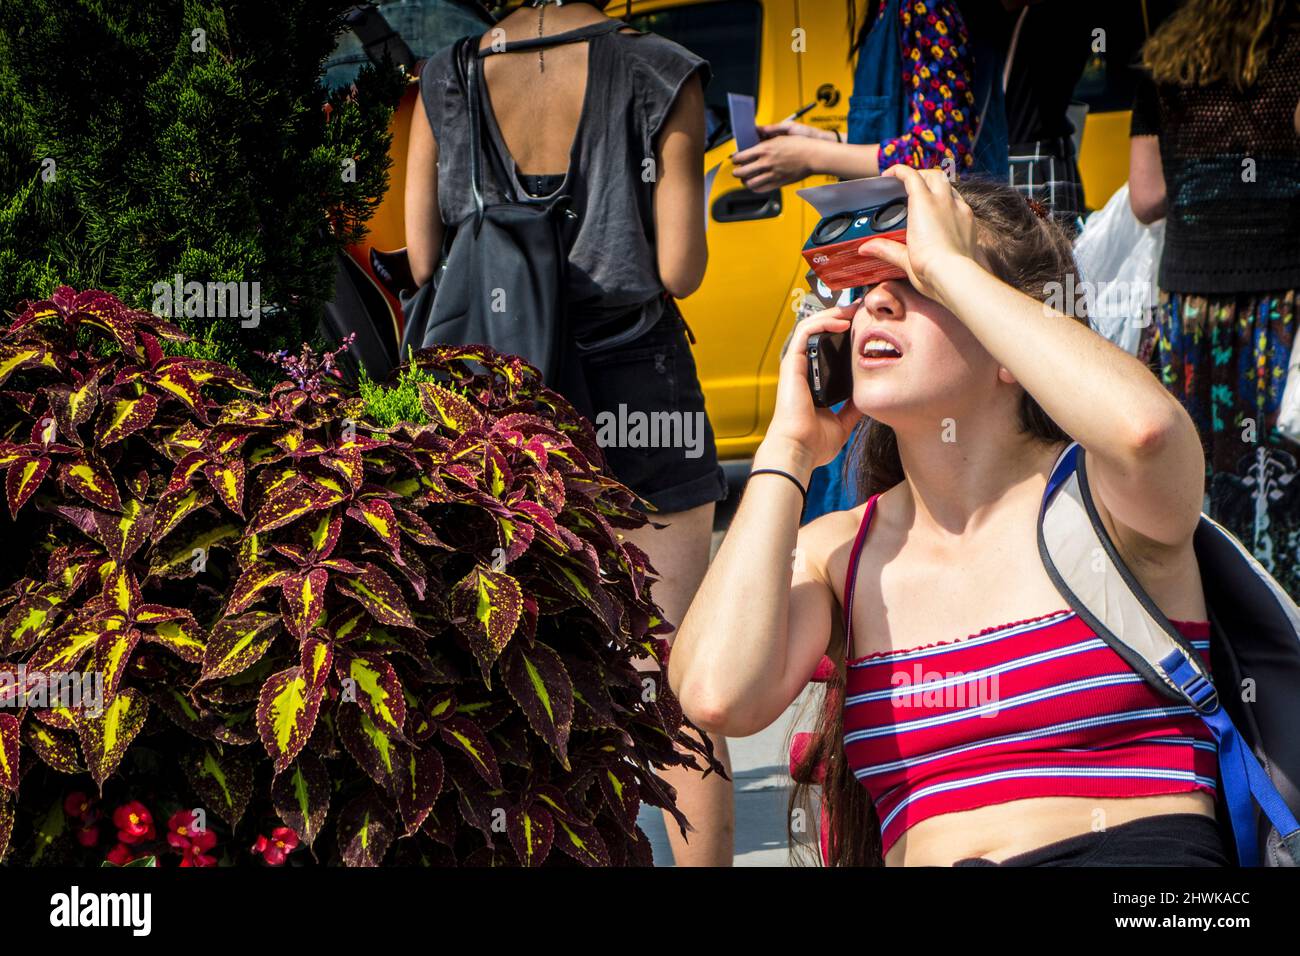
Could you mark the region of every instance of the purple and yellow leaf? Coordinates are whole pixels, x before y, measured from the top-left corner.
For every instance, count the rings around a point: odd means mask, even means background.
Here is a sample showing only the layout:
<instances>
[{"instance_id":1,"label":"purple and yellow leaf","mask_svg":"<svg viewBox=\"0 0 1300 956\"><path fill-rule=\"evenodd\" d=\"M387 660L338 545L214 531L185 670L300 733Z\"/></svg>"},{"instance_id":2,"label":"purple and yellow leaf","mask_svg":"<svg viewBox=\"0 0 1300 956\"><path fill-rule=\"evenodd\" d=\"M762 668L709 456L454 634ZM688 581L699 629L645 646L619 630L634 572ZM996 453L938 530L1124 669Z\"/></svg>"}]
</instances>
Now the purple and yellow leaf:
<instances>
[{"instance_id":1,"label":"purple and yellow leaf","mask_svg":"<svg viewBox=\"0 0 1300 956\"><path fill-rule=\"evenodd\" d=\"M458 434L465 432L481 423L482 415L468 399L440 385L430 382L420 382L418 386L422 408L431 418L442 423L447 429Z\"/></svg>"},{"instance_id":2,"label":"purple and yellow leaf","mask_svg":"<svg viewBox=\"0 0 1300 956\"><path fill-rule=\"evenodd\" d=\"M495 752L482 729L477 723L466 717L454 715L439 723L439 733L442 740L467 758L478 774L495 789L502 786L499 766Z\"/></svg>"},{"instance_id":3,"label":"purple and yellow leaf","mask_svg":"<svg viewBox=\"0 0 1300 956\"><path fill-rule=\"evenodd\" d=\"M443 761L437 750L430 746L419 751L408 747L404 753L402 770L397 777L398 782L397 795L398 808L405 828L405 835L410 836L418 830L430 813L442 791L444 775Z\"/></svg>"},{"instance_id":4,"label":"purple and yellow leaf","mask_svg":"<svg viewBox=\"0 0 1300 956\"><path fill-rule=\"evenodd\" d=\"M236 617L224 617L214 625L205 648L200 682L211 681L241 673L262 658L276 634L272 626L281 622L280 614L256 609Z\"/></svg>"},{"instance_id":5,"label":"purple and yellow leaf","mask_svg":"<svg viewBox=\"0 0 1300 956\"><path fill-rule=\"evenodd\" d=\"M314 692L322 688L328 677L333 660L333 650L329 642L315 637L308 637L302 641L301 654L301 667L310 690Z\"/></svg>"},{"instance_id":6,"label":"purple and yellow leaf","mask_svg":"<svg viewBox=\"0 0 1300 956\"><path fill-rule=\"evenodd\" d=\"M330 778L320 758L310 750L304 750L289 768L274 777L271 787L272 802L281 820L298 834L301 840L310 847L320 832L328 815L331 790Z\"/></svg>"},{"instance_id":7,"label":"purple and yellow leaf","mask_svg":"<svg viewBox=\"0 0 1300 956\"><path fill-rule=\"evenodd\" d=\"M75 736L49 728L36 721L28 721L23 726L23 739L30 749L45 763L53 769L63 774L77 774L85 771L81 763Z\"/></svg>"},{"instance_id":8,"label":"purple and yellow leaf","mask_svg":"<svg viewBox=\"0 0 1300 956\"><path fill-rule=\"evenodd\" d=\"M131 742L144 726L148 709L146 698L136 688L123 688L107 703L100 715L82 714L78 721L78 729L83 753L86 758L89 771L102 791L104 781L114 772Z\"/></svg>"},{"instance_id":9,"label":"purple and yellow leaf","mask_svg":"<svg viewBox=\"0 0 1300 956\"><path fill-rule=\"evenodd\" d=\"M12 792L17 793L20 779L19 764L21 743L19 730L20 724L18 716L12 713L0 712L0 786Z\"/></svg>"},{"instance_id":10,"label":"purple and yellow leaf","mask_svg":"<svg viewBox=\"0 0 1300 956\"><path fill-rule=\"evenodd\" d=\"M376 534L394 551L400 550L400 533L395 512L387 501L376 498L365 498L357 501L347 509L347 514L366 526Z\"/></svg>"},{"instance_id":11,"label":"purple and yellow leaf","mask_svg":"<svg viewBox=\"0 0 1300 956\"><path fill-rule=\"evenodd\" d=\"M224 612L225 616L241 613L259 599L263 591L281 585L291 572L286 569L276 567L268 563L257 563L245 569L236 583Z\"/></svg>"},{"instance_id":12,"label":"purple and yellow leaf","mask_svg":"<svg viewBox=\"0 0 1300 956\"><path fill-rule=\"evenodd\" d=\"M301 642L305 639L324 609L325 590L329 580L329 572L323 568L314 568L307 571L295 572L284 577L280 587L290 612L286 622L291 633Z\"/></svg>"},{"instance_id":13,"label":"purple and yellow leaf","mask_svg":"<svg viewBox=\"0 0 1300 956\"><path fill-rule=\"evenodd\" d=\"M380 727L400 736L405 727L406 707L401 684L394 667L380 656L358 655L340 662L340 678L352 680L358 703Z\"/></svg>"},{"instance_id":14,"label":"purple and yellow leaf","mask_svg":"<svg viewBox=\"0 0 1300 956\"><path fill-rule=\"evenodd\" d=\"M230 511L243 517L243 501L245 478L245 465L239 458L230 458L218 463L212 463L204 466L203 472L220 499Z\"/></svg>"},{"instance_id":15,"label":"purple and yellow leaf","mask_svg":"<svg viewBox=\"0 0 1300 956\"><path fill-rule=\"evenodd\" d=\"M124 630L105 633L95 642L92 669L102 677L104 701L111 701L117 691L119 683L134 650L140 640L140 633L132 627Z\"/></svg>"},{"instance_id":16,"label":"purple and yellow leaf","mask_svg":"<svg viewBox=\"0 0 1300 956\"><path fill-rule=\"evenodd\" d=\"M6 489L10 515L16 520L18 512L40 486L52 463L49 457L21 458L9 466L6 476Z\"/></svg>"},{"instance_id":17,"label":"purple and yellow leaf","mask_svg":"<svg viewBox=\"0 0 1300 956\"><path fill-rule=\"evenodd\" d=\"M389 625L411 627L415 626L408 607L398 585L384 572L373 564L366 564L361 574L336 578L336 586L345 594L359 602L377 622Z\"/></svg>"},{"instance_id":18,"label":"purple and yellow leaf","mask_svg":"<svg viewBox=\"0 0 1300 956\"><path fill-rule=\"evenodd\" d=\"M525 714L531 727L550 747L563 767L570 770L567 745L572 723L574 706L574 687L559 654L540 640L529 647L516 641L502 660L502 674L506 688Z\"/></svg>"},{"instance_id":19,"label":"purple and yellow leaf","mask_svg":"<svg viewBox=\"0 0 1300 956\"><path fill-rule=\"evenodd\" d=\"M107 410L101 421L101 433L99 437L99 445L105 446L121 440L152 423L157 411L158 403L157 397L149 393L144 393L138 397L117 399Z\"/></svg>"},{"instance_id":20,"label":"purple and yellow leaf","mask_svg":"<svg viewBox=\"0 0 1300 956\"><path fill-rule=\"evenodd\" d=\"M187 777L203 806L211 809L215 814L232 827L236 826L242 818L252 795L254 782L254 763L246 753L240 750L229 749L221 753L205 746L189 756L186 762Z\"/></svg>"},{"instance_id":21,"label":"purple and yellow leaf","mask_svg":"<svg viewBox=\"0 0 1300 956\"><path fill-rule=\"evenodd\" d=\"M65 464L61 469L60 478L64 485L77 493L96 506L111 511L121 511L121 499L111 472L106 465L99 461L85 457Z\"/></svg>"},{"instance_id":22,"label":"purple and yellow leaf","mask_svg":"<svg viewBox=\"0 0 1300 956\"><path fill-rule=\"evenodd\" d=\"M254 519L251 529L252 533L261 533L288 525L311 512L327 507L334 503L320 490L307 483L301 483L278 493L264 504Z\"/></svg>"},{"instance_id":23,"label":"purple and yellow leaf","mask_svg":"<svg viewBox=\"0 0 1300 956\"><path fill-rule=\"evenodd\" d=\"M160 498L155 510L154 525L151 537L155 544L166 537L184 518L211 503L213 494L206 489L192 487L166 493Z\"/></svg>"},{"instance_id":24,"label":"purple and yellow leaf","mask_svg":"<svg viewBox=\"0 0 1300 956\"><path fill-rule=\"evenodd\" d=\"M480 564L452 588L449 600L452 621L469 640L486 678L487 670L509 643L518 623L522 608L522 592L518 582L509 574L492 570Z\"/></svg>"},{"instance_id":25,"label":"purple and yellow leaf","mask_svg":"<svg viewBox=\"0 0 1300 956\"><path fill-rule=\"evenodd\" d=\"M393 815L376 794L371 793L355 799L342 809L337 826L338 845L345 865L351 867L374 867L380 865L394 836Z\"/></svg>"},{"instance_id":26,"label":"purple and yellow leaf","mask_svg":"<svg viewBox=\"0 0 1300 956\"><path fill-rule=\"evenodd\" d=\"M535 803L526 808L512 807L507 810L506 817L507 834L521 864L526 867L540 866L549 854L554 839L555 823L551 816L544 808Z\"/></svg>"},{"instance_id":27,"label":"purple and yellow leaf","mask_svg":"<svg viewBox=\"0 0 1300 956\"><path fill-rule=\"evenodd\" d=\"M204 660L206 645L201 629L187 611L182 618L163 621L150 628L143 629L144 640L164 646L182 659L190 663L200 663Z\"/></svg>"},{"instance_id":28,"label":"purple and yellow leaf","mask_svg":"<svg viewBox=\"0 0 1300 956\"><path fill-rule=\"evenodd\" d=\"M256 718L259 735L267 752L273 759L276 773L282 772L294 759L306 744L315 725L322 699L322 692L310 692L300 666L295 666L271 675L260 691Z\"/></svg>"}]
</instances>

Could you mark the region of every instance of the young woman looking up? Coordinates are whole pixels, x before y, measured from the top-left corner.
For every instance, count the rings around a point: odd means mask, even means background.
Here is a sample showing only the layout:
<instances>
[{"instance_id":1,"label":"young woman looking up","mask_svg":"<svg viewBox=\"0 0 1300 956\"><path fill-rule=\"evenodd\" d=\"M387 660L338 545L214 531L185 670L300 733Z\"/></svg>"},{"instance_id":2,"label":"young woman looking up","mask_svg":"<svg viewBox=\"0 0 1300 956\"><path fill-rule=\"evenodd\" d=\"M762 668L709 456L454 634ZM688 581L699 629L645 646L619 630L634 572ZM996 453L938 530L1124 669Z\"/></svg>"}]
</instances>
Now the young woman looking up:
<instances>
[{"instance_id":1,"label":"young woman looking up","mask_svg":"<svg viewBox=\"0 0 1300 956\"><path fill-rule=\"evenodd\" d=\"M909 206L906 244L874 239L862 248L904 269L908 278L874 285L859 302L802 321L781 364L776 413L753 467L787 472L753 474L732 525L680 627L668 677L688 716L704 729L729 736L751 735L776 720L806 687L824 654L839 662L807 760L825 767L822 795L831 819L830 864L949 865L960 863L1144 862L1149 864L1226 865L1214 815L1216 756L1212 735L1189 709L1171 706L1068 609L1041 565L1036 545L1037 516L1048 475L1071 437L1081 444L1095 504L1122 557L1157 603L1208 659L1208 625L1192 540L1202 501L1203 457L1195 429L1185 411L1141 363L1044 301L1075 267L1065 235L1008 186L972 181L952 185L942 172L899 166L886 171L906 184ZM830 459L860 421L864 426L866 504L799 526L801 493L813 468ZM812 332L852 331L854 391L839 414L813 407L805 375L805 343ZM942 676L941 688L993 687L992 700L941 692L934 700L898 692L919 673Z\"/></svg>"}]
</instances>

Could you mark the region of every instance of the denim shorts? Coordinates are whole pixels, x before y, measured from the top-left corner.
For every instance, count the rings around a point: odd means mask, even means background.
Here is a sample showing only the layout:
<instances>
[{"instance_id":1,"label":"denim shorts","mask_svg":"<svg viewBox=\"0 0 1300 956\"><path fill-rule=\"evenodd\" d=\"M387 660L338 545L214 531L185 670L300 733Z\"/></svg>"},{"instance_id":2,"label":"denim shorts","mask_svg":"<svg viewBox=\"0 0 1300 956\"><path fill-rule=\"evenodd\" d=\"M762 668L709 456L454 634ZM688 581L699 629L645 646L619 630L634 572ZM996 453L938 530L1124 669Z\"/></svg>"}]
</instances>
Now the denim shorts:
<instances>
[{"instance_id":1,"label":"denim shorts","mask_svg":"<svg viewBox=\"0 0 1300 956\"><path fill-rule=\"evenodd\" d=\"M724 499L727 495L726 479L718 460L713 430L708 418L685 321L673 303L653 328L625 346L582 356L581 369L597 436L612 476L653 505L656 513L670 514Z\"/></svg>"},{"instance_id":2,"label":"denim shorts","mask_svg":"<svg viewBox=\"0 0 1300 956\"><path fill-rule=\"evenodd\" d=\"M1134 820L1100 831L1084 833L1010 857L999 863L978 856L955 861L954 866L996 866L1119 867L1136 866L1229 867L1231 863L1225 852L1218 823L1206 815L1191 813L1157 814Z\"/></svg>"}]
</instances>

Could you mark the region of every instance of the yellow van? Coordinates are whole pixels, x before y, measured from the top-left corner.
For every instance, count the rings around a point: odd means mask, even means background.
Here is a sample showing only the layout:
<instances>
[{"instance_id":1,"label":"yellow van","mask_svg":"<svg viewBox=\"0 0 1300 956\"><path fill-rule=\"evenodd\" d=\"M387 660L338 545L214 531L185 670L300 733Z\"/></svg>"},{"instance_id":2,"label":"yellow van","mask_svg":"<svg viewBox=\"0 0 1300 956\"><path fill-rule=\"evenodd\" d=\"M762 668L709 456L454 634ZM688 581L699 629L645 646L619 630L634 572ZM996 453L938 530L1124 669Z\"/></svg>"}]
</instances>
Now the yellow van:
<instances>
[{"instance_id":1,"label":"yellow van","mask_svg":"<svg viewBox=\"0 0 1300 956\"><path fill-rule=\"evenodd\" d=\"M842 0L633 0L629 16L625 0L611 0L606 11L682 44L710 62L713 78L706 92L709 140L704 169L713 173L708 198L709 267L702 287L680 304L696 336L695 356L722 460L738 462L750 457L761 441L774 406L779 354L807 286L800 249L815 223L815 212L795 194L797 189L831 180L817 176L766 195L749 192L734 175L727 157L735 151L726 106L727 92L754 95L759 123L774 123L815 102L802 121L827 128L845 130L853 74ZM1090 106L1079 155L1088 205L1099 208L1127 178L1129 106L1132 88L1127 63L1146 33L1140 5L1106 4L1126 13L1106 29L1109 51L1091 61L1076 95ZM390 288L394 263L380 251L404 246L403 198L407 131L416 95L413 81L393 121L391 187L371 224L370 234L341 269L345 293L369 302L394 344L400 336L400 312ZM489 22L468 0L393 0L373 6L408 45L414 60L422 59L457 36L484 29ZM364 59L362 45L345 41L331 61L335 81L346 80L349 65Z\"/></svg>"}]
</instances>

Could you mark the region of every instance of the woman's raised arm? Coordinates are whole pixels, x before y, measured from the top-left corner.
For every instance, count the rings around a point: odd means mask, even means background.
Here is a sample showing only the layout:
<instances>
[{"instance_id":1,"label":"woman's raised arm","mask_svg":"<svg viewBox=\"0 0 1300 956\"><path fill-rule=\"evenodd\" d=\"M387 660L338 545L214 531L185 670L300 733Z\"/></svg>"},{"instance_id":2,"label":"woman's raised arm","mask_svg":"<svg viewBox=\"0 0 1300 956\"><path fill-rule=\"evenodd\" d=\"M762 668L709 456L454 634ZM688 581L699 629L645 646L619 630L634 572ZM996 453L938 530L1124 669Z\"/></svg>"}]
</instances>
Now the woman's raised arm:
<instances>
[{"instance_id":1,"label":"woman's raised arm","mask_svg":"<svg viewBox=\"0 0 1300 956\"><path fill-rule=\"evenodd\" d=\"M669 658L669 683L688 717L702 729L730 736L748 736L772 724L805 687L826 649L832 630L836 600L824 567L841 537L832 529L842 514L826 515L799 529L802 496L794 483L780 475L752 475L737 512L678 631ZM849 402L839 414L814 407L806 381L805 343L812 332L845 330L851 309L833 309L800 322L781 365L775 416L753 463L754 469L773 468L787 472L806 488L813 468L832 459L860 416Z\"/></svg>"}]
</instances>

